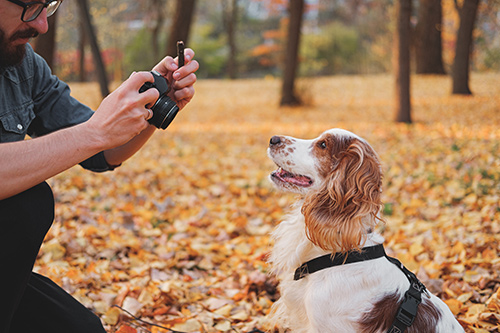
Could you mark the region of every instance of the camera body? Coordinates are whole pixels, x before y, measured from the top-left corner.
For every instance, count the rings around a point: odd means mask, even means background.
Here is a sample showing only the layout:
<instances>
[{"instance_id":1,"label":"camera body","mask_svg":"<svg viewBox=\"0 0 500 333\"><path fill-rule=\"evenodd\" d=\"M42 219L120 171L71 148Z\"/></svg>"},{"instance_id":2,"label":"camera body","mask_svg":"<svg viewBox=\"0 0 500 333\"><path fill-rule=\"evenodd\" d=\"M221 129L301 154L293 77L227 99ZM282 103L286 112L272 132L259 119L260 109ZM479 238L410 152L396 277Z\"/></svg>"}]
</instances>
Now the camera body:
<instances>
[{"instance_id":1,"label":"camera body","mask_svg":"<svg viewBox=\"0 0 500 333\"><path fill-rule=\"evenodd\" d=\"M157 89L160 95L158 99L150 109L151 109L154 115L147 121L151 124L158 128L165 129L169 126L177 114L179 110L179 108L174 101L167 96L167 94L170 90L168 82L161 74L155 71L150 71L153 75L154 79L154 83L146 82L139 90L139 94L149 89L153 88Z\"/></svg>"}]
</instances>

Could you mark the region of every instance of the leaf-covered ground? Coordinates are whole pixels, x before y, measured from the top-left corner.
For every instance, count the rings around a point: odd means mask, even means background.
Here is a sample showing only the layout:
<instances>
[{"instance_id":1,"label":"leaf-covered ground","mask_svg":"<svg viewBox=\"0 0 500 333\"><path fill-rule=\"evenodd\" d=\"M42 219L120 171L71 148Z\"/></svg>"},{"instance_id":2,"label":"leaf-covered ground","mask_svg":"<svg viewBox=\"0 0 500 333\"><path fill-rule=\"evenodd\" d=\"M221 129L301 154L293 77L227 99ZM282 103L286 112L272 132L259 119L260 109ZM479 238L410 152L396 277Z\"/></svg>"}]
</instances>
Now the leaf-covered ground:
<instances>
[{"instance_id":1,"label":"leaf-covered ground","mask_svg":"<svg viewBox=\"0 0 500 333\"><path fill-rule=\"evenodd\" d=\"M448 77L414 77L412 83L414 126L393 124L393 81L389 76L319 78L300 82L299 88L309 105L299 108L278 108L280 80L199 81L195 98L166 131L158 132L144 149L114 172L96 175L76 167L50 180L56 195L56 220L40 252L35 270L49 276L101 317L109 332L168 332L164 329L134 320L124 310L145 321L184 332L249 332L254 328L265 329L265 317L277 296L276 282L267 272L266 256L270 249L269 233L285 213L296 197L276 192L266 178L275 167L266 155L268 140L274 133L312 139L331 127L345 128L365 137L379 153L385 173L383 198L385 203L384 213L387 223L379 227L392 253L412 269L431 290L445 300L468 332L500 332L500 74L474 74L471 79L472 97L450 96L451 83ZM74 96L94 107L99 103L97 86L72 84Z\"/></svg>"}]
</instances>

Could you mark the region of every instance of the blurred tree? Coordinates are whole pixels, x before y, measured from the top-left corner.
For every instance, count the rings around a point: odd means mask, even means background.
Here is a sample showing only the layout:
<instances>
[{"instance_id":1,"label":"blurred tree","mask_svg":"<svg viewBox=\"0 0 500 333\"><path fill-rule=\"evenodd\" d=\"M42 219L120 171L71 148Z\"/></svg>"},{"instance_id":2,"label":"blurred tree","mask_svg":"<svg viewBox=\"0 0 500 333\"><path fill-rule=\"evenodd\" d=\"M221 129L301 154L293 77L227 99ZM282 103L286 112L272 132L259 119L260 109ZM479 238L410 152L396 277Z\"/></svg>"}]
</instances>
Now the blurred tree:
<instances>
[{"instance_id":1,"label":"blurred tree","mask_svg":"<svg viewBox=\"0 0 500 333\"><path fill-rule=\"evenodd\" d=\"M302 23L304 8L304 0L290 0L289 5L289 18L287 42L285 53L285 62L284 66L281 99L280 104L281 106L288 105L300 105L301 102L295 91L295 81L298 64L298 53L299 49Z\"/></svg>"},{"instance_id":2,"label":"blurred tree","mask_svg":"<svg viewBox=\"0 0 500 333\"><path fill-rule=\"evenodd\" d=\"M395 4L397 21L394 52L394 69L396 82L396 121L398 122L411 123L410 80L410 40L411 34L410 21L412 6L411 0L397 0Z\"/></svg>"},{"instance_id":3,"label":"blurred tree","mask_svg":"<svg viewBox=\"0 0 500 333\"><path fill-rule=\"evenodd\" d=\"M92 26L91 17L87 0L77 0L78 7L84 23L84 26L87 38L90 44L93 56L96 66L96 70L100 87L102 97L109 95L108 81L106 72L105 68L100 51L93 25Z\"/></svg>"},{"instance_id":4,"label":"blurred tree","mask_svg":"<svg viewBox=\"0 0 500 333\"><path fill-rule=\"evenodd\" d=\"M188 46L189 41L189 37L191 25L192 20L195 9L196 0L177 0L173 19L167 44L166 50L166 54L175 57L177 52L176 47L176 42L180 40L184 41L185 45Z\"/></svg>"},{"instance_id":5,"label":"blurred tree","mask_svg":"<svg viewBox=\"0 0 500 333\"><path fill-rule=\"evenodd\" d=\"M419 0L418 21L415 30L414 42L416 59L416 73L423 74L445 74L443 63L442 50L442 40L441 36L442 26L442 4L441 0Z\"/></svg>"},{"instance_id":6,"label":"blurred tree","mask_svg":"<svg viewBox=\"0 0 500 333\"><path fill-rule=\"evenodd\" d=\"M55 46L56 44L55 39L57 27L56 25L57 21L57 12L48 18L49 31L46 33L38 36L34 41L34 48L37 53L43 57L53 72L54 70L54 66Z\"/></svg>"},{"instance_id":7,"label":"blurred tree","mask_svg":"<svg viewBox=\"0 0 500 333\"><path fill-rule=\"evenodd\" d=\"M85 82L86 80L85 59L85 53L86 45L88 44L85 31L85 25L82 14L81 16L80 14L79 23L79 38L78 45L79 43L78 49L79 47L79 81L81 82Z\"/></svg>"},{"instance_id":8,"label":"blurred tree","mask_svg":"<svg viewBox=\"0 0 500 333\"><path fill-rule=\"evenodd\" d=\"M456 7L459 13L460 23L457 35L455 52L455 56L452 69L452 93L468 95L472 94L469 85L470 59L473 45L473 33L475 21L476 19L479 0L464 0L461 8L456 0L455 1Z\"/></svg>"},{"instance_id":9,"label":"blurred tree","mask_svg":"<svg viewBox=\"0 0 500 333\"><path fill-rule=\"evenodd\" d=\"M163 8L165 7L165 0L154 0L150 2L150 10L155 14L153 25L151 30L152 36L152 46L154 59L160 59L163 57L160 53L160 35L165 20Z\"/></svg>"},{"instance_id":10,"label":"blurred tree","mask_svg":"<svg viewBox=\"0 0 500 333\"><path fill-rule=\"evenodd\" d=\"M222 4L223 12L222 14L224 27L227 33L228 47L229 45L229 52L227 64L227 73L230 79L236 79L238 71L237 68L237 56L236 33L236 27L238 20L238 0L222 0Z\"/></svg>"},{"instance_id":11,"label":"blurred tree","mask_svg":"<svg viewBox=\"0 0 500 333\"><path fill-rule=\"evenodd\" d=\"M361 2L362 4L363 0L351 0L345 3L348 7L348 13L349 13L348 17L350 22L354 24L356 23L358 17L359 11L360 6L361 8Z\"/></svg>"}]
</instances>

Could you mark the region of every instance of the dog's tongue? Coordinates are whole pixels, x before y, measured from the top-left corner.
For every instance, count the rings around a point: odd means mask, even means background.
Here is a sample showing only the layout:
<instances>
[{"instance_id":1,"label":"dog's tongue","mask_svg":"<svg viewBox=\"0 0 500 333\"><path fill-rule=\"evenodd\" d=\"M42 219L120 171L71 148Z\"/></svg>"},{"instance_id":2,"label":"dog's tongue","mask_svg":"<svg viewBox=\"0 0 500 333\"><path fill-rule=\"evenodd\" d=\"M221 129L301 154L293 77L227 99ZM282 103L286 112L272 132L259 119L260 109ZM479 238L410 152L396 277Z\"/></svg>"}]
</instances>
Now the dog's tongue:
<instances>
[{"instance_id":1,"label":"dog's tongue","mask_svg":"<svg viewBox=\"0 0 500 333\"><path fill-rule=\"evenodd\" d=\"M309 178L305 176L293 174L281 168L279 168L276 173L279 178L286 182L294 184L300 186L304 187L309 186L312 184L312 180Z\"/></svg>"}]
</instances>

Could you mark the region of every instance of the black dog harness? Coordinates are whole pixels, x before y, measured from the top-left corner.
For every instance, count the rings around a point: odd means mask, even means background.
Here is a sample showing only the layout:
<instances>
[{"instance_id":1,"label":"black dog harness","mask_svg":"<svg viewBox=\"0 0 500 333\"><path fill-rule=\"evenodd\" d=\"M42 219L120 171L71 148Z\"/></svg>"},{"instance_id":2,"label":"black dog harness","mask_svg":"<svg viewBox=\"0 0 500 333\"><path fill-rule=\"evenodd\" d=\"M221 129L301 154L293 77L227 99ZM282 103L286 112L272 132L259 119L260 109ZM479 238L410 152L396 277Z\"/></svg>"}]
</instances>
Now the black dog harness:
<instances>
[{"instance_id":1,"label":"black dog harness","mask_svg":"<svg viewBox=\"0 0 500 333\"><path fill-rule=\"evenodd\" d=\"M386 333L402 333L413 324L417 314L418 307L421 302L422 298L421 294L425 292L428 295L426 288L418 279L415 274L410 271L397 259L387 256L384 249L383 244L362 248L360 252L355 252L328 254L311 260L303 264L295 270L294 280L302 279L308 275L323 269L341 265L365 261L384 257L399 268L403 272L410 282L410 287L406 292L403 301L398 310L392 325Z\"/></svg>"}]
</instances>

